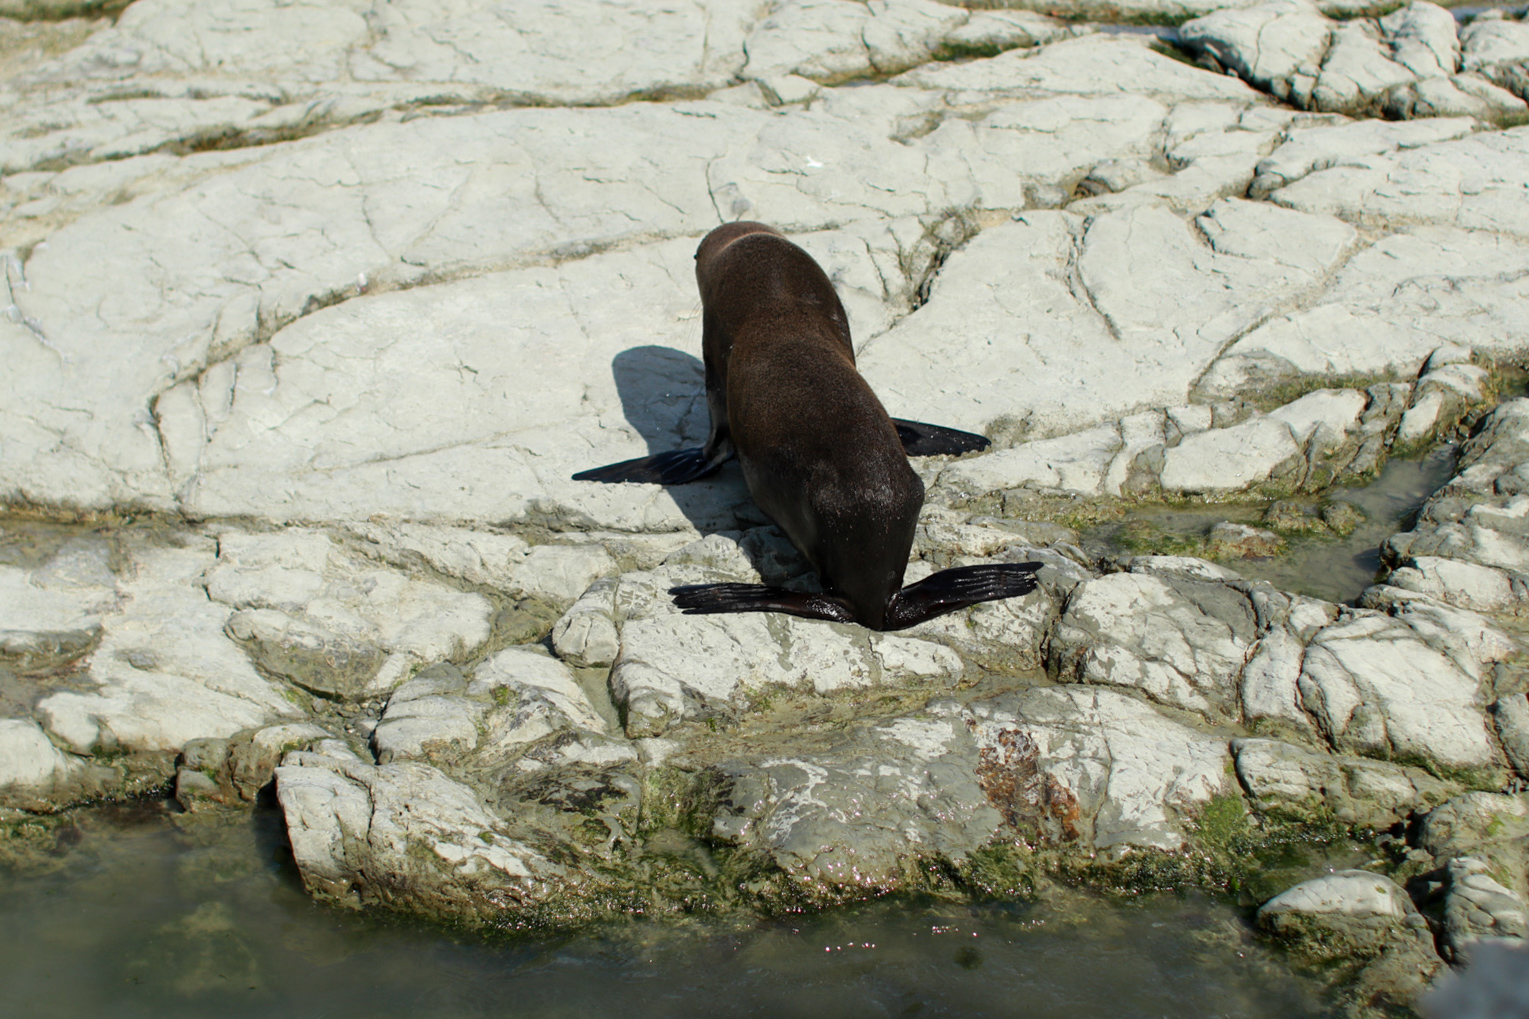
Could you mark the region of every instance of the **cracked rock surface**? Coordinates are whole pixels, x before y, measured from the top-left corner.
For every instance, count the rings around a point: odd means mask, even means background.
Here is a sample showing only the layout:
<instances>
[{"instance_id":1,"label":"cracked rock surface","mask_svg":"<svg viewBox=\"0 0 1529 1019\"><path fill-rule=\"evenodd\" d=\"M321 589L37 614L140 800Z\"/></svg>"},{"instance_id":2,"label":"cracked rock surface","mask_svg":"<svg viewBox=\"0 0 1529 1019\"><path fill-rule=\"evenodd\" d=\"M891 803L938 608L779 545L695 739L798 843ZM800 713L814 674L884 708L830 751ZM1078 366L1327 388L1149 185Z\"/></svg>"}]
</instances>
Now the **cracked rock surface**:
<instances>
[{"instance_id":1,"label":"cracked rock surface","mask_svg":"<svg viewBox=\"0 0 1529 1019\"><path fill-rule=\"evenodd\" d=\"M1529 408L1513 373L1529 345L1529 127L1523 127L1527 23L1509 13L1464 22L1423 1L1373 20L1347 4L1109 4L1109 15L1180 20L1179 43L1023 10L972 11L922 0L466 5L450 1L138 0L113 16L89 5L13 0L0 39L0 350L0 821L167 787L187 810L248 808L273 783L305 884L319 898L502 927L576 923L624 913L771 912L889 893L1022 897L1053 878L1131 888L1244 883L1291 841L1383 836L1391 854L1377 869L1291 875L1270 863L1259 924L1317 966L1340 945L1352 1000L1410 1002L1442 964L1524 934L1529 713L1520 637L1529 584ZM740 217L774 223L822 264L844 300L863 372L892 414L986 433L989 452L914 460L928 491L907 580L954 565L1040 560L1039 590L888 634L772 614L682 616L667 588L719 580L810 587L813 572L751 502L737 467L683 488L572 482L575 471L702 442L708 429L692 253L707 230ZM1085 552L1079 527L1147 505L1311 499L1374 476L1388 456L1461 436L1457 472L1383 548L1384 575L1352 604L1329 603L1191 556ZM1279 555L1288 535L1227 523L1217 533L1242 556Z\"/></svg>"}]
</instances>

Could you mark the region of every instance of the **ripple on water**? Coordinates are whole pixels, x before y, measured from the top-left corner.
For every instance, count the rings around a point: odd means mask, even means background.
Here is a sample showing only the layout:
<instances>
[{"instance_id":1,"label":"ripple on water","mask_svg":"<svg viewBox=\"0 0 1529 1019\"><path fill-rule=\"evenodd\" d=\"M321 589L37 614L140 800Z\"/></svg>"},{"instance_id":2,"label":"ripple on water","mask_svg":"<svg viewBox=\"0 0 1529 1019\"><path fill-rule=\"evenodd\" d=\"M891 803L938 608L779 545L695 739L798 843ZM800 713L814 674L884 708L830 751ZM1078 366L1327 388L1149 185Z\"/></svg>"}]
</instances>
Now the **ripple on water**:
<instances>
[{"instance_id":1,"label":"ripple on water","mask_svg":"<svg viewBox=\"0 0 1529 1019\"><path fill-rule=\"evenodd\" d=\"M0 874L0 977L10 1015L387 1017L798 1016L1120 1017L1209 1016L1286 1019L1320 1013L1313 994L1252 938L1235 910L1200 898L1159 895L1123 902L1064 892L1042 905L992 906L881 902L755 924L634 922L573 935L492 940L376 915L344 912L313 904L298 887L273 808L236 819L176 826L165 804L80 810L52 866Z\"/></svg>"}]
</instances>

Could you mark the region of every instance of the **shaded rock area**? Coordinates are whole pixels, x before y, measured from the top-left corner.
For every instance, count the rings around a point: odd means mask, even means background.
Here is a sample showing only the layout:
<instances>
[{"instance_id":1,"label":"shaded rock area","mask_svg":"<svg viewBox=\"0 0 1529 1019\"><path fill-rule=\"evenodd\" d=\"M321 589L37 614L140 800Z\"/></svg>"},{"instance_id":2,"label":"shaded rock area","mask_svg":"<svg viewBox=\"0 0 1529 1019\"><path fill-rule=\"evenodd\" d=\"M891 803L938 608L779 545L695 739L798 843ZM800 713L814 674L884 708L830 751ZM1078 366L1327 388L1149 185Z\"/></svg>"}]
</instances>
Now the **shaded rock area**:
<instances>
[{"instance_id":1,"label":"shaded rock area","mask_svg":"<svg viewBox=\"0 0 1529 1019\"><path fill-rule=\"evenodd\" d=\"M447 1L16 3L0 25L0 349L0 825L26 824L86 801L168 790L186 812L236 812L275 798L306 888L321 899L503 929L581 924L620 915L756 915L894 893L1016 900L1063 881L1123 889L1202 886L1233 894L1358 1016L1412 1003L1437 974L1523 941L1529 878L1529 685L1521 650L1529 571L1529 416L1521 363L1529 343L1529 157L1522 17L1487 13L1465 23L1425 2L1376 17L1364 4L1109 5L1108 16L1177 21L1200 66L1154 34L1101 31L1088 4L977 11L917 0L508 5L485 12ZM815 574L749 499L737 468L676 489L572 482L576 470L702 442L708 429L692 253L705 231L739 217L775 223L821 263L845 301L862 370L892 414L984 432L986 453L914 460L928 491L906 579L965 564L1041 561L1038 590L887 633L772 614L682 616L666 594L672 585L731 580L812 589ZM1383 546L1383 575L1350 605L1295 594L1240 572L1314 535L1349 534L1364 517L1340 489L1443 441L1460 441L1455 475ZM1163 504L1244 503L1268 528L1221 522L1190 555L1085 552L1078 528Z\"/></svg>"}]
</instances>

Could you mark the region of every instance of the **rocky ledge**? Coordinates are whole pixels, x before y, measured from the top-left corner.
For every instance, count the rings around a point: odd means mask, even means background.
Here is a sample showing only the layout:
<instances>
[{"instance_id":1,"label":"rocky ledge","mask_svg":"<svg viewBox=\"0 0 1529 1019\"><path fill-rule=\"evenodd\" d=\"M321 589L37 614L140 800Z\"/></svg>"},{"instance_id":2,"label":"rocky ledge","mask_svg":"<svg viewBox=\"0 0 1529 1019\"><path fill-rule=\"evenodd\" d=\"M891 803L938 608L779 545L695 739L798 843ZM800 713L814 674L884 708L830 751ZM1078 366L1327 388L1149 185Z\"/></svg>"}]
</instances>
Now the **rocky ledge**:
<instances>
[{"instance_id":1,"label":"rocky ledge","mask_svg":"<svg viewBox=\"0 0 1529 1019\"><path fill-rule=\"evenodd\" d=\"M1529 707L1520 620L1529 592L1529 400L1518 398L1529 337L1529 127L1522 127L1529 25L1512 13L1457 20L1423 1L1373 20L1341 5L1141 8L1142 18L1197 18L1168 40L1020 11L969 11L920 0L610 3L475 12L446 3L141 0L106 18L94 4L20 3L0 25L4 379L0 399L0 802L13 841L68 805L171 786L186 811L239 809L274 788L305 883L320 898L508 928L585 922L621 913L780 911L893 892L1016 898L1054 881L1237 890L1267 933L1339 984L1356 1011L1404 1001L1483 942L1524 938L1529 840ZM845 299L864 371L893 414L986 432L992 452L916 461L930 492L908 576L955 564L1040 559L1040 591L889 634L774 615L682 617L663 593L673 584L724 579L808 583L806 565L750 503L736 468L682 489L573 483L576 470L699 441L706 429L691 252L716 223L744 217L776 223L824 264ZM1238 556L1277 554L1288 535L1353 527L1337 487L1370 479L1390 456L1459 437L1456 474L1384 548L1385 572L1353 605L1329 604L1238 573ZM1219 559L1087 551L1079 529L1150 504L1271 503L1271 532L1228 523L1203 546ZM1325 874L1300 845L1348 846L1350 868Z\"/></svg>"}]
</instances>

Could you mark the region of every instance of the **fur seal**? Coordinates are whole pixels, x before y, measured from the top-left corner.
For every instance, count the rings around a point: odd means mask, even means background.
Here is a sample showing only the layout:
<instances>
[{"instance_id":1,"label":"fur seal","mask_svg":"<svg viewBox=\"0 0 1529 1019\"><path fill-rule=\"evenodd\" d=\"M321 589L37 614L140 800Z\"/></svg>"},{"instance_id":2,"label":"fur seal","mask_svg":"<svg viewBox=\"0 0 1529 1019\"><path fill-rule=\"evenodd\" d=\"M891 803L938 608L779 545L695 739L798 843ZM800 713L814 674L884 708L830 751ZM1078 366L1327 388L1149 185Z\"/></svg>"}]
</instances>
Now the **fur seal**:
<instances>
[{"instance_id":1,"label":"fur seal","mask_svg":"<svg viewBox=\"0 0 1529 1019\"><path fill-rule=\"evenodd\" d=\"M703 348L710 431L705 447L663 453L581 472L573 480L682 484L712 473L736 452L752 497L811 563L821 579L822 593L805 593L761 585L726 583L674 587L669 593L687 614L773 610L809 618L858 623L873 630L897 630L975 603L1022 595L1034 589L1039 562L974 566L944 570L906 588L902 585L925 489L907 456L978 451L989 444L985 437L949 428L891 418L856 368L846 315L829 278L809 255L769 225L739 221L714 229L701 241L695 257L703 317Z\"/></svg>"}]
</instances>

